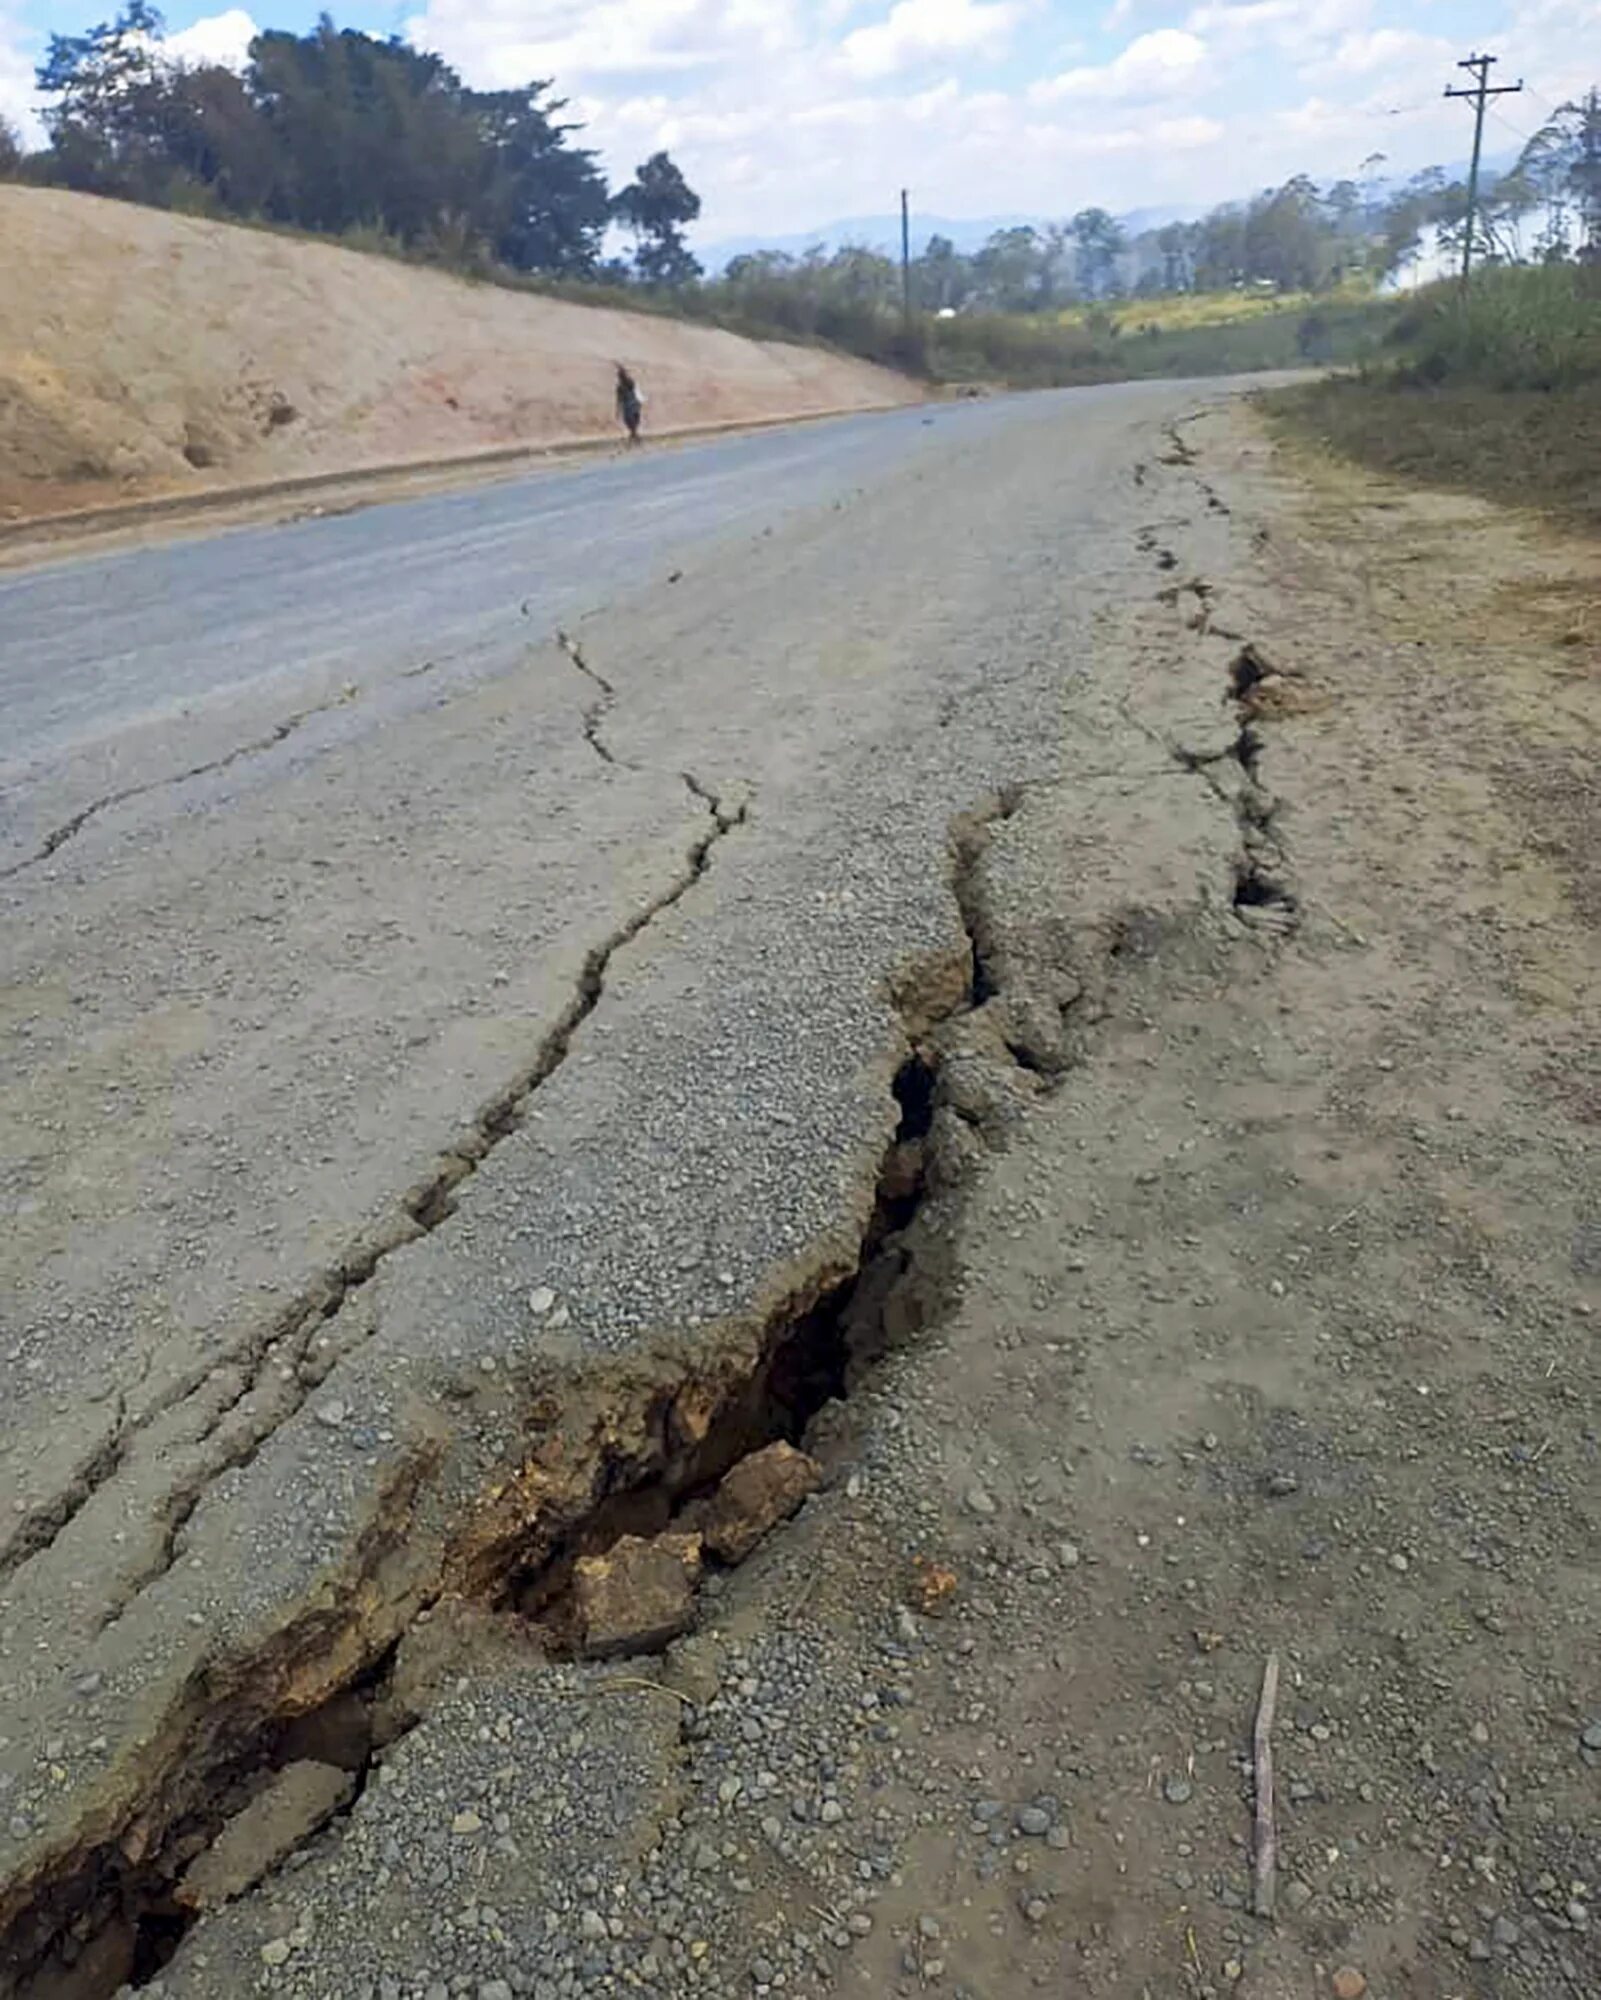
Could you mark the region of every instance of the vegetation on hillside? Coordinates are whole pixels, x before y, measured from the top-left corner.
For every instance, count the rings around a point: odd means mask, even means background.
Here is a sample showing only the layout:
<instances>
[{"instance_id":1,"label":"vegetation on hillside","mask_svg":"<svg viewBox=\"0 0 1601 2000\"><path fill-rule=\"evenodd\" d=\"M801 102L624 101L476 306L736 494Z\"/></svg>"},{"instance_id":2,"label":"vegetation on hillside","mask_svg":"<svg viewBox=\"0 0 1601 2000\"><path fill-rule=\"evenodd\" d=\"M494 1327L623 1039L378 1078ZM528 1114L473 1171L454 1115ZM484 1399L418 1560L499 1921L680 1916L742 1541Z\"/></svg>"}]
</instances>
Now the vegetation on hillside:
<instances>
[{"instance_id":1,"label":"vegetation on hillside","mask_svg":"<svg viewBox=\"0 0 1601 2000\"><path fill-rule=\"evenodd\" d=\"M945 380L1037 384L1371 360L1401 310L1379 292L1426 247L1457 252L1464 236L1465 188L1434 168L1396 187L1375 154L1357 177L1321 187L1304 175L1186 223L1175 221L1130 238L1104 207L1085 207L1058 226L1001 229L970 255L934 235L903 274L896 261L868 247L746 254L706 280L684 237L702 204L666 152L643 162L629 185L613 191L548 80L490 93L472 90L437 56L320 21L309 34L259 33L244 71L176 64L164 53L161 19L147 0L127 0L121 15L80 35L53 35L39 73L49 144L30 157L0 125L0 173L205 214L309 232L477 277L704 318L741 331L819 341ZM1601 253L1601 109L1593 92L1537 133L1514 170L1487 185L1473 247L1491 267L1533 258L1557 268ZM1569 367L1534 325L1482 334L1503 357L1522 343ZM1482 337L1454 323L1412 365L1465 366L1451 342ZM1496 288L1510 321L1545 295ZM606 254L619 230L633 241L630 257Z\"/></svg>"},{"instance_id":2,"label":"vegetation on hillside","mask_svg":"<svg viewBox=\"0 0 1601 2000\"><path fill-rule=\"evenodd\" d=\"M243 76L219 65L175 65L162 53L162 20L146 0L129 0L120 16L81 35L53 35L37 78L46 102L47 148L12 169L55 185L204 214L261 220L333 236L354 232L449 267L586 276L602 268L603 241L613 223L631 233L637 246L633 269L619 261L607 275L671 286L699 275L681 232L699 214L699 201L665 153L644 162L635 181L614 194L546 81L489 93L469 90L444 61L401 42L337 29L325 15L308 35L269 30L255 37Z\"/></svg>"},{"instance_id":3,"label":"vegetation on hillside","mask_svg":"<svg viewBox=\"0 0 1601 2000\"><path fill-rule=\"evenodd\" d=\"M1518 503L1534 504L1601 529L1601 263L1492 268L1476 275L1470 287L1444 283L1415 298L1393 323L1386 358L1349 376L1296 387L1268 400L1279 422L1369 466Z\"/></svg>"}]
</instances>

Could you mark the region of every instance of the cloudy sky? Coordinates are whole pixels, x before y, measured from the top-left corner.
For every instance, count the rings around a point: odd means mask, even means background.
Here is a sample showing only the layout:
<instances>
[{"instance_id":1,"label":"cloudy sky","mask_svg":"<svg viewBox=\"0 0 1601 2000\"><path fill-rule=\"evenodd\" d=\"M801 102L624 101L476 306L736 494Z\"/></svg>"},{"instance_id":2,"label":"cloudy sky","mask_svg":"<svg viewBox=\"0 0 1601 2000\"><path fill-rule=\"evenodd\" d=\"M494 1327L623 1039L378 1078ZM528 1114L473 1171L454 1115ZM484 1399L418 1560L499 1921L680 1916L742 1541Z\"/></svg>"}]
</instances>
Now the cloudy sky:
<instances>
[{"instance_id":1,"label":"cloudy sky","mask_svg":"<svg viewBox=\"0 0 1601 2000\"><path fill-rule=\"evenodd\" d=\"M973 217L1017 211L1064 215L1081 206L1199 205L1239 195L1303 169L1323 179L1351 175L1376 152L1397 171L1464 158L1471 116L1440 96L1457 58L1482 47L1502 55L1502 79L1527 78L1526 95L1501 101L1487 134L1492 151L1505 151L1601 70L1601 0L1027 0L400 0L349 0L338 24L403 35L444 55L470 83L490 87L554 77L616 176L665 145L705 198L704 237L800 231L838 218L889 211L904 183L926 213ZM0 112L30 122L32 68L50 31L79 32L117 0L0 0ZM171 0L169 36L187 55L237 61L256 21L276 27L309 27L317 0L252 0L250 12Z\"/></svg>"}]
</instances>

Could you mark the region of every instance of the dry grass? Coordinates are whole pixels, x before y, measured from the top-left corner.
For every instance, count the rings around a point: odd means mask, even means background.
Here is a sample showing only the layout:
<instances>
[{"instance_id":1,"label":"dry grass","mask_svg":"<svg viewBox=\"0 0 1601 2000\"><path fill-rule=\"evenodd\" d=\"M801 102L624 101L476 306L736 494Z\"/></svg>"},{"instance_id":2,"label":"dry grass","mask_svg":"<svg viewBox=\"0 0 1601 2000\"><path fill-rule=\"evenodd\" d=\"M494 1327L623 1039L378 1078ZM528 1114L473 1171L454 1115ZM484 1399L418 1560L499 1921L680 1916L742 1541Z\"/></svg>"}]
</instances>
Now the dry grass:
<instances>
[{"instance_id":1,"label":"dry grass","mask_svg":"<svg viewBox=\"0 0 1601 2000\"><path fill-rule=\"evenodd\" d=\"M1388 378L1319 381L1276 392L1263 400L1275 422L1363 464L1422 483L1462 490L1506 504L1533 506L1594 531L1601 530L1601 383L1550 391L1488 389L1474 385L1421 388Z\"/></svg>"}]
</instances>

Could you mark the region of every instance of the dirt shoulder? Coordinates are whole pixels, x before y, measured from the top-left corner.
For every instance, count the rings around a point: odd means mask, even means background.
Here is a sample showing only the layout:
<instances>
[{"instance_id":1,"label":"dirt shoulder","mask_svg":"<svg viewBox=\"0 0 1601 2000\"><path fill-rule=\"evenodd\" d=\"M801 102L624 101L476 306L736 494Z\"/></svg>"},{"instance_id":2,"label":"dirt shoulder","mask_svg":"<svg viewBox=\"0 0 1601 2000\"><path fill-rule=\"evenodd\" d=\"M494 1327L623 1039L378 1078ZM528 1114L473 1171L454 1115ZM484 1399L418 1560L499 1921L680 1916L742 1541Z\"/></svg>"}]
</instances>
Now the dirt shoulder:
<instances>
[{"instance_id":1,"label":"dirt shoulder","mask_svg":"<svg viewBox=\"0 0 1601 2000\"><path fill-rule=\"evenodd\" d=\"M57 190L0 186L0 246L31 279L0 296L0 525L147 498L194 500L235 489L612 438L614 365L625 361L644 390L647 433L657 435L913 402L919 391L903 376L818 349L757 341L663 317L566 304L316 243Z\"/></svg>"}]
</instances>

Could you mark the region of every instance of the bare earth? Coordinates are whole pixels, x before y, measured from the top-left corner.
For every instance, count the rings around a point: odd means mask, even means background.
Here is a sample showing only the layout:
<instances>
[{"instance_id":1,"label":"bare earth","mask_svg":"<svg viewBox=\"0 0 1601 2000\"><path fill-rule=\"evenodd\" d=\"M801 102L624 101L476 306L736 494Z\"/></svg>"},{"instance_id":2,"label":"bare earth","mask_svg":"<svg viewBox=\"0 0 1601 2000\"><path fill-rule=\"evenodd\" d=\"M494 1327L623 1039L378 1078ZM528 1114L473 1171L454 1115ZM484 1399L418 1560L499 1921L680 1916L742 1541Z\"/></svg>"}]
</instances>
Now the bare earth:
<instances>
[{"instance_id":1,"label":"bare earth","mask_svg":"<svg viewBox=\"0 0 1601 2000\"><path fill-rule=\"evenodd\" d=\"M879 407L915 400L913 385L898 375L816 349L747 340L709 328L514 293L343 249L56 190L0 186L0 262L27 280L0 288L0 523L154 496L206 497L240 487L518 449L539 449L614 436L613 363L624 361L640 379L651 434Z\"/></svg>"},{"instance_id":2,"label":"bare earth","mask_svg":"<svg viewBox=\"0 0 1601 2000\"><path fill-rule=\"evenodd\" d=\"M967 445L962 477L882 492L868 521L817 522L578 628L583 755L557 764L574 705L554 676L468 695L432 738L467 770L475 728L539 744L566 801L604 762L603 842L639 825L690 857L665 888L585 861L575 891L597 920L653 899L547 1073L463 1140L458 1175L299 1338L213 1356L211 1377L180 1382L154 1321L118 1396L153 1411L57 1533L42 1500L0 1611L3 1909L28 2000L101 2000L127 1978L168 1999L421 2000L783 1994L1556 2000L1601 1992L1601 1462L1595 1316L1601 1304L1601 846L1597 839L1601 554L1473 502L1412 494L1270 448L1247 410L1175 398L1070 426L1098 510L1054 556L1068 424ZM176 1280L196 1325L285 1258L247 1229L253 1174L284 1214L375 1213L379 1145L342 1130L273 1158L267 1100L252 1103L194 1240L245 1246ZM821 1488L735 1565L727 1537L725 1469L776 1435L805 1445ZM693 638L740 657L686 798L663 753L679 723L657 669ZM1278 1661L1273 1914L1259 1914L1252 1730L1268 1660ZM618 1565L638 1562L640 1636L688 1626L660 1657L578 1659ZM122 866L58 881L77 930L29 946L70 964L99 904L139 892ZM139 1511L180 1479L150 1441L209 1396L183 1510ZM102 1003L179 1031L157 954ZM488 1008L508 1048L577 949L558 931L549 975ZM114 1088L49 1027L64 1106ZM291 797L266 826L287 882L310 816ZM444 1116L414 1085L408 1131ZM114 1271L84 1282L116 1320ZM622 1339L672 1321L682 1344Z\"/></svg>"}]
</instances>

